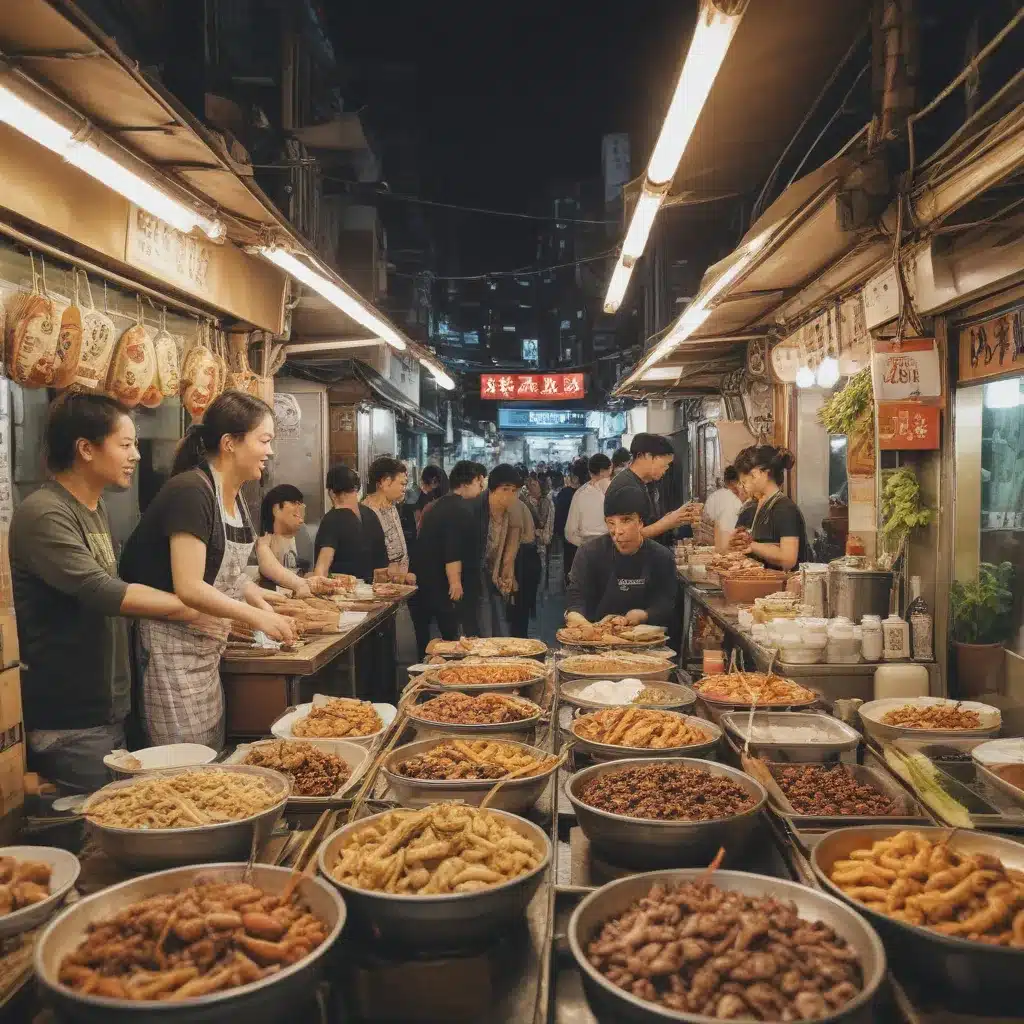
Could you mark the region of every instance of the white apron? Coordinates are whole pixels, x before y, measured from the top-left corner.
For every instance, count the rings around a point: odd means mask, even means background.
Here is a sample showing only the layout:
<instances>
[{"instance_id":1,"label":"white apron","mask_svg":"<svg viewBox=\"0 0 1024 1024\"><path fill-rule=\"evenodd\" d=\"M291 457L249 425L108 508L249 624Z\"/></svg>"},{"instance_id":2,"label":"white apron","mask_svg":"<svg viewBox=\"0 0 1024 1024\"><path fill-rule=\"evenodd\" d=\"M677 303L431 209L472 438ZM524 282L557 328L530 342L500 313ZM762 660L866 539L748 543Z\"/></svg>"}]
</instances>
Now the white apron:
<instances>
[{"instance_id":1,"label":"white apron","mask_svg":"<svg viewBox=\"0 0 1024 1024\"><path fill-rule=\"evenodd\" d=\"M139 665L142 682L142 713L149 742L154 745L182 742L201 743L220 751L225 741L224 698L219 669L231 624L230 620L204 615L195 622L186 624L159 620L142 620L139 624ZM242 600L239 589L250 577L244 572L256 540L243 500L236 501L243 524L248 527L252 540L246 543L230 540L227 533L220 482L215 475L215 499L224 536L225 552L213 586L227 596Z\"/></svg>"}]
</instances>

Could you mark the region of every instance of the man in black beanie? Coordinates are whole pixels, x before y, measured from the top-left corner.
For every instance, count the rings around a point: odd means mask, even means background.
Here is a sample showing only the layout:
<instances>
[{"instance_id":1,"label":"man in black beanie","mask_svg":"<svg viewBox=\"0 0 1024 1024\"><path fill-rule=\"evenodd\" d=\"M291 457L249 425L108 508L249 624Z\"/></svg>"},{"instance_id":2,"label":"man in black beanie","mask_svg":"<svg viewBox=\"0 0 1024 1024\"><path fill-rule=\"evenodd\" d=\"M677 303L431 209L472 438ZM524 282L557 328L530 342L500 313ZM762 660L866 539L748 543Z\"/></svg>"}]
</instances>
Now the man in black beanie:
<instances>
[{"instance_id":1,"label":"man in black beanie","mask_svg":"<svg viewBox=\"0 0 1024 1024\"><path fill-rule=\"evenodd\" d=\"M665 546L644 537L644 517L649 509L646 495L633 488L621 488L614 491L610 488L605 498L604 511L608 534L588 541L578 549L569 580L566 617L567 626L599 621L606 616L620 617L632 625L647 623L669 627L674 613L677 582L674 555Z\"/></svg>"}]
</instances>

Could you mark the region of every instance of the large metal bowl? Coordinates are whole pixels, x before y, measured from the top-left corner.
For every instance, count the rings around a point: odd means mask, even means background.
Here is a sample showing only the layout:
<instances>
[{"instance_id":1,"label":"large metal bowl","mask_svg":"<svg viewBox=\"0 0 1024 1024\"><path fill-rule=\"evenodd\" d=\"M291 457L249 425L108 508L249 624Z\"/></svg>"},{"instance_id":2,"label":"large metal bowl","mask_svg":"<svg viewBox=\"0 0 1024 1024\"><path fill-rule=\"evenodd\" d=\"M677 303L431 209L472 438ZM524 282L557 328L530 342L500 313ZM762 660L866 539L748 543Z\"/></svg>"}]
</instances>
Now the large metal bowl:
<instances>
[{"instance_id":1,"label":"large metal bowl","mask_svg":"<svg viewBox=\"0 0 1024 1024\"><path fill-rule=\"evenodd\" d=\"M642 681L649 686L665 692L670 698L666 703L634 702L631 706L656 710L680 710L692 707L696 702L697 696L688 686L660 680ZM589 677L576 680L563 681L560 687L560 699L564 703L591 710L600 710L621 705L595 701L579 696L580 692L593 682L604 681Z\"/></svg>"},{"instance_id":2,"label":"large metal bowl","mask_svg":"<svg viewBox=\"0 0 1024 1024\"><path fill-rule=\"evenodd\" d=\"M414 731L417 740L446 736L526 739L525 738L533 735L544 714L544 710L537 704L524 697L513 697L531 711L527 718L512 722L492 724L457 724L434 721L416 714L421 704L415 704L408 708L407 721ZM427 694L428 698L438 694Z\"/></svg>"},{"instance_id":3,"label":"large metal bowl","mask_svg":"<svg viewBox=\"0 0 1024 1024\"><path fill-rule=\"evenodd\" d=\"M499 780L485 779L431 780L413 779L396 772L399 762L426 752L437 746L442 740L461 737L442 736L416 741L397 748L385 758L382 768L393 796L403 807L420 808L438 802L455 800L477 807ZM540 774L511 780L500 788L489 806L515 814L524 814L535 804L557 770L557 765ZM548 752L536 747L510 740L501 740L540 757L550 757Z\"/></svg>"},{"instance_id":4,"label":"large metal bowl","mask_svg":"<svg viewBox=\"0 0 1024 1024\"><path fill-rule=\"evenodd\" d=\"M612 984L588 960L585 950L606 921L621 914L636 900L645 896L656 882L679 884L694 880L704 872L702 868L662 871L630 876L610 883L587 895L573 912L568 927L569 944L582 976L587 999L597 1019L644 1024L678 1022L690 1024L716 1024L716 1018L676 1011L641 999ZM719 888L741 892L751 896L769 896L793 902L802 918L812 921L823 921L848 942L859 956L865 985L857 997L834 1014L814 1020L819 1024L842 1021L869 1024L873 1020L872 1001L886 973L886 957L881 941L869 925L839 900L788 880L736 871L718 870L712 879Z\"/></svg>"},{"instance_id":5,"label":"large metal bowl","mask_svg":"<svg viewBox=\"0 0 1024 1024\"><path fill-rule=\"evenodd\" d=\"M390 811L349 823L326 839L317 855L320 873L342 892L354 924L390 943L413 949L458 949L471 947L480 940L490 939L504 927L522 917L538 889L551 862L551 844L543 829L531 822L506 812L490 811L534 844L543 855L541 863L531 871L508 882L485 889L459 894L420 895L390 894L360 889L336 880L330 872L340 852L356 832L372 825Z\"/></svg>"},{"instance_id":6,"label":"large metal bowl","mask_svg":"<svg viewBox=\"0 0 1024 1024\"><path fill-rule=\"evenodd\" d=\"M557 660L556 665L561 681L581 679L591 681L607 679L616 680L627 678L634 678L644 680L660 680L669 681L675 668L668 659L652 658L651 665L646 665L646 656L640 664L625 671L615 671L611 672L588 669L588 654L595 658L616 658L616 652L612 651L597 653L592 650L584 654L575 654ZM629 652L623 651L623 655L642 654L642 652Z\"/></svg>"},{"instance_id":7,"label":"large metal bowl","mask_svg":"<svg viewBox=\"0 0 1024 1024\"><path fill-rule=\"evenodd\" d=\"M472 668L463 661L437 666L431 666L420 675L420 680L424 687L437 691L460 692L471 694L487 692L510 692L543 684L547 675L547 667L544 663L529 659L488 659L488 663L477 666L482 669L486 669L505 660L521 664L532 671L531 675L523 680L506 683L471 682L465 683L445 682L440 677L446 670L457 668Z\"/></svg>"},{"instance_id":8,"label":"large metal bowl","mask_svg":"<svg viewBox=\"0 0 1024 1024\"><path fill-rule=\"evenodd\" d=\"M113 859L130 869L147 871L205 862L248 859L254 832L261 847L270 836L283 812L291 792L291 782L287 776L266 768L243 765L218 765L151 773L134 779L112 783L99 790L88 799L83 809L89 830L100 848ZM119 828L102 825L88 818L89 807L113 793L163 777L171 777L196 770L248 774L264 778L280 788L281 797L275 804L253 816L220 824L174 829L141 829Z\"/></svg>"},{"instance_id":9,"label":"large metal bowl","mask_svg":"<svg viewBox=\"0 0 1024 1024\"><path fill-rule=\"evenodd\" d=\"M566 793L574 809L579 825L597 853L614 865L641 870L664 867L687 867L707 864L721 847L725 847L729 860L735 861L755 828L768 796L760 783L738 770L717 762L688 758L661 758L619 760L591 766L573 774L566 782ZM712 775L726 777L741 787L756 800L753 807L737 815L706 821L667 821L643 819L603 811L584 803L578 796L584 785L596 777L634 767L648 766L653 763L663 763L682 767L702 769Z\"/></svg>"},{"instance_id":10,"label":"large metal bowl","mask_svg":"<svg viewBox=\"0 0 1024 1024\"><path fill-rule=\"evenodd\" d=\"M740 750L744 748L749 732L752 736L749 746L751 755L773 761L786 762L819 762L838 757L842 752L856 749L862 739L859 733L838 719L820 712L779 711L756 711L752 712L730 711L722 714L721 723L730 741ZM773 737L770 730L774 726L795 728L804 727L818 732L819 739L798 740L792 737Z\"/></svg>"},{"instance_id":11,"label":"large metal bowl","mask_svg":"<svg viewBox=\"0 0 1024 1024\"><path fill-rule=\"evenodd\" d=\"M717 725L704 719L666 710L665 713L680 719L689 726L701 729L711 737L708 741L700 743L666 748L646 748L603 743L581 737L576 730L576 725L585 715L574 718L570 730L576 749L586 753L594 759L601 762L628 759L639 759L684 757L702 759L713 757L722 737L722 731Z\"/></svg>"},{"instance_id":12,"label":"large metal bowl","mask_svg":"<svg viewBox=\"0 0 1024 1024\"><path fill-rule=\"evenodd\" d=\"M142 1002L108 998L75 992L58 982L59 963L84 940L89 924L112 916L132 904L158 894L176 892L191 885L198 876L220 880L242 879L246 865L242 862L183 867L139 877L102 890L68 907L41 935L35 948L34 967L46 1002L59 1014L60 1020L76 1024L129 1024L157 1020L164 1024L276 1024L298 1005L304 1005L323 972L325 957L343 929L347 910L339 894L317 877L301 878L297 891L313 913L329 926L328 938L306 958L259 981L194 999L177 1002ZM253 868L252 883L273 894L283 891L291 874L290 869L257 864Z\"/></svg>"},{"instance_id":13,"label":"large metal bowl","mask_svg":"<svg viewBox=\"0 0 1024 1024\"><path fill-rule=\"evenodd\" d=\"M848 896L829 879L832 867L837 860L847 859L854 850L870 848L874 842L888 838L904 830L907 826L880 825L842 828L825 834L814 847L811 860L815 873L827 890L849 904L869 920L882 937L898 978L904 974L915 977L930 991L940 990L971 1000L990 1013L1020 1013L1024 949L1003 947L941 934L930 929L899 921L878 913ZM947 842L950 848L963 853L982 853L997 857L1008 867L1024 871L1024 845L1012 840L976 830L922 827L913 829L932 840Z\"/></svg>"},{"instance_id":14,"label":"large metal bowl","mask_svg":"<svg viewBox=\"0 0 1024 1024\"><path fill-rule=\"evenodd\" d=\"M955 701L951 699L935 697L915 697L911 698L888 698L871 701L859 706L858 711L866 734L880 744L903 738L925 741L933 741L941 739L976 740L996 736L1001 728L1001 715L999 709L983 703L971 701ZM963 709L979 712L981 726L975 729L941 730L921 729L890 725L881 720L894 708L909 706L958 705Z\"/></svg>"}]
</instances>

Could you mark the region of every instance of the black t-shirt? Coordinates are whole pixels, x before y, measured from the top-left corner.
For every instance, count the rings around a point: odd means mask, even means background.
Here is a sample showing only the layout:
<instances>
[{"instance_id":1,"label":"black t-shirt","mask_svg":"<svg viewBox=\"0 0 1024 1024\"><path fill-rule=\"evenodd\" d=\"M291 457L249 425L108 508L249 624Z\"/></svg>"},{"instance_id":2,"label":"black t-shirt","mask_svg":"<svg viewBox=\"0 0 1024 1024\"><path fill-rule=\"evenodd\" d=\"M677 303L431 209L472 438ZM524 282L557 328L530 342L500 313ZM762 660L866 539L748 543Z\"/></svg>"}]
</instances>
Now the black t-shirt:
<instances>
[{"instance_id":1,"label":"black t-shirt","mask_svg":"<svg viewBox=\"0 0 1024 1024\"><path fill-rule=\"evenodd\" d=\"M387 567L388 563L384 533L377 515L371 510L360 504L358 514L349 508L331 509L321 520L314 543L315 558L318 558L321 548L328 547L335 551L329 572L351 575L368 582L372 582L374 569Z\"/></svg>"},{"instance_id":2,"label":"black t-shirt","mask_svg":"<svg viewBox=\"0 0 1024 1024\"><path fill-rule=\"evenodd\" d=\"M736 524L736 528L743 528L750 529L757 506L757 502L752 499L744 503L737 514Z\"/></svg>"},{"instance_id":3,"label":"black t-shirt","mask_svg":"<svg viewBox=\"0 0 1024 1024\"><path fill-rule=\"evenodd\" d=\"M806 537L806 530L804 517L798 506L788 497L780 493L777 497L765 503L759 514L751 513L753 528L749 526L754 542L778 544L783 537L799 537L798 563L809 561L810 553ZM745 507L741 511L741 516L745 511Z\"/></svg>"},{"instance_id":4,"label":"black t-shirt","mask_svg":"<svg viewBox=\"0 0 1024 1024\"><path fill-rule=\"evenodd\" d=\"M411 552L410 569L417 577L417 584L423 591L447 595L448 583L445 567L447 563L458 561L462 563L461 575L464 587L473 585L479 572L482 555L477 517L473 506L459 495L451 493L439 498L426 507L421 523L420 533Z\"/></svg>"},{"instance_id":5,"label":"black t-shirt","mask_svg":"<svg viewBox=\"0 0 1024 1024\"><path fill-rule=\"evenodd\" d=\"M655 522L659 517L656 513L656 508L648 485L643 481L630 469L626 468L617 475L613 477L606 493L606 498L623 489L630 489L642 496L642 500L646 503L647 511L644 516L644 525L648 526Z\"/></svg>"},{"instance_id":6,"label":"black t-shirt","mask_svg":"<svg viewBox=\"0 0 1024 1024\"><path fill-rule=\"evenodd\" d=\"M120 575L125 581L144 584L166 592L174 593L170 554L170 539L174 534L183 533L196 537L206 545L206 560L203 581L211 585L215 582L225 551L224 536L239 543L253 543L254 534L243 513L243 526L221 525L222 518L211 474L207 468L201 467L174 476L165 483L148 507L124 547L120 562Z\"/></svg>"},{"instance_id":7,"label":"black t-shirt","mask_svg":"<svg viewBox=\"0 0 1024 1024\"><path fill-rule=\"evenodd\" d=\"M588 540L579 548L570 574L566 606L568 611L576 611L593 623L606 615L621 615L633 609L642 609L648 612L648 623L666 626L670 625L675 606L677 579L674 554L661 545L646 539L633 555L620 554L609 535Z\"/></svg>"},{"instance_id":8,"label":"black t-shirt","mask_svg":"<svg viewBox=\"0 0 1024 1024\"><path fill-rule=\"evenodd\" d=\"M553 535L564 538L564 532L573 497L578 488L563 487L554 498L553 504L555 512L553 524Z\"/></svg>"}]
</instances>

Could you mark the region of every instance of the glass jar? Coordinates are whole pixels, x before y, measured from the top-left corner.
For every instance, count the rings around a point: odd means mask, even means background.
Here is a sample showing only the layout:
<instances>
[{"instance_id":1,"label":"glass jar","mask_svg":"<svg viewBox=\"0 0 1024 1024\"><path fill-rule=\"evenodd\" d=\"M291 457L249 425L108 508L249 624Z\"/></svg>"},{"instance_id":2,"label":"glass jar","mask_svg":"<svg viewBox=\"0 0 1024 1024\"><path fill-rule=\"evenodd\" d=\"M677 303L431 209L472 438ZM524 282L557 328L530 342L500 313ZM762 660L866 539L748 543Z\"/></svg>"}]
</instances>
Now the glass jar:
<instances>
[{"instance_id":1,"label":"glass jar","mask_svg":"<svg viewBox=\"0 0 1024 1024\"><path fill-rule=\"evenodd\" d=\"M862 651L863 659L868 662L877 662L882 660L883 648L883 635L881 617L877 615L864 615L861 623L862 639Z\"/></svg>"},{"instance_id":2,"label":"glass jar","mask_svg":"<svg viewBox=\"0 0 1024 1024\"><path fill-rule=\"evenodd\" d=\"M861 660L860 642L855 636L853 623L848 619L841 616L831 621L828 628L827 661L833 664L855 664Z\"/></svg>"},{"instance_id":3,"label":"glass jar","mask_svg":"<svg viewBox=\"0 0 1024 1024\"><path fill-rule=\"evenodd\" d=\"M909 624L897 614L893 613L882 623L883 633L883 659L887 661L894 661L907 660L910 655L910 647Z\"/></svg>"}]
</instances>

